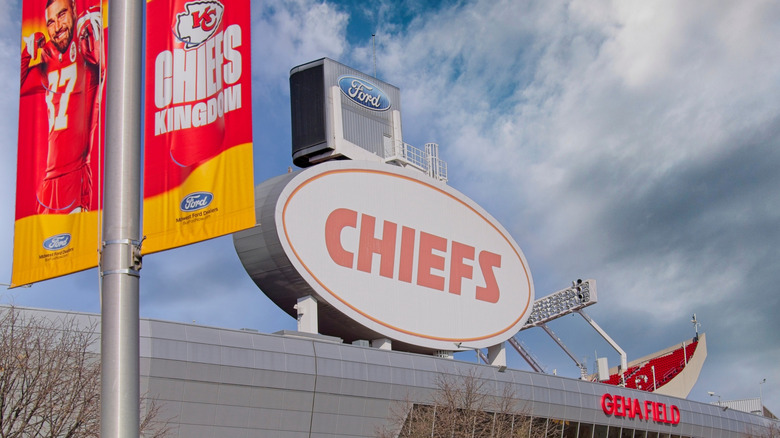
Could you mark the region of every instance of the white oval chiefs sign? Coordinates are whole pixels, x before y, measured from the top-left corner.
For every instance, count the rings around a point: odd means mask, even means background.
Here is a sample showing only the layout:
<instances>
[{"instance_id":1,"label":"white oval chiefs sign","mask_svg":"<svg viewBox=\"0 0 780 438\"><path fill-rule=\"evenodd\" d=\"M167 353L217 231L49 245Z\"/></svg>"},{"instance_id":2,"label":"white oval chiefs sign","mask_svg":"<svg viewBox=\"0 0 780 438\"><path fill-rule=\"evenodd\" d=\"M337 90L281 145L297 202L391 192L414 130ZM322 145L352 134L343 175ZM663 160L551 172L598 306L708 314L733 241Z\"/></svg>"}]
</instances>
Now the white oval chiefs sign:
<instances>
[{"instance_id":1,"label":"white oval chiefs sign","mask_svg":"<svg viewBox=\"0 0 780 438\"><path fill-rule=\"evenodd\" d=\"M388 165L352 161L317 165L302 172L285 187L277 203L276 220L281 243L295 267L320 296L339 311L368 328L400 341L428 348L447 350L482 348L502 342L516 333L529 316L534 296L531 277L524 255L503 227L473 201L451 188L420 174Z\"/></svg>"}]
</instances>

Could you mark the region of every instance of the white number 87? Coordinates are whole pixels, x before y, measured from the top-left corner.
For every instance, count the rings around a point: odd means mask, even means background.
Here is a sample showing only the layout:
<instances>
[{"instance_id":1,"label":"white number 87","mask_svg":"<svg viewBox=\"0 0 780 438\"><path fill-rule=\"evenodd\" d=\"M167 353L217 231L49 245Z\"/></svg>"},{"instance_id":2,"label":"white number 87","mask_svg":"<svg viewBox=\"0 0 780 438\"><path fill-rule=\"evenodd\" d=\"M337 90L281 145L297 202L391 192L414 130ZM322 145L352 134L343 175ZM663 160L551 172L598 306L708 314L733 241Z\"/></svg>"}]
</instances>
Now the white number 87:
<instances>
[{"instance_id":1,"label":"white number 87","mask_svg":"<svg viewBox=\"0 0 780 438\"><path fill-rule=\"evenodd\" d=\"M67 111L70 96L76 84L77 68L76 64L72 64L57 71L53 71L49 73L48 78L50 88L46 94L46 101L48 109L49 123L49 132L65 129L68 125L68 116ZM55 108L53 100L56 93L60 95L59 104L59 108ZM64 91L59 91L60 87L64 87Z\"/></svg>"}]
</instances>

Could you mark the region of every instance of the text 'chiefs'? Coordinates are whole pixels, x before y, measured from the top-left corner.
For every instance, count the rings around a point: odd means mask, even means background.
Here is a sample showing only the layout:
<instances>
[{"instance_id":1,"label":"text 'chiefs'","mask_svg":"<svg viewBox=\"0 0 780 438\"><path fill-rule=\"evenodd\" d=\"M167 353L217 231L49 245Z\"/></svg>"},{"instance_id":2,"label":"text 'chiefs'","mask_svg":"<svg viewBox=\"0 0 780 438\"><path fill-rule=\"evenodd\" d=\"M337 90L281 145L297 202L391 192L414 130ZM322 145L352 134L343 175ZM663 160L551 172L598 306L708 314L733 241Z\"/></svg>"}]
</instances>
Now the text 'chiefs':
<instances>
[{"instance_id":1,"label":"text 'chiefs'","mask_svg":"<svg viewBox=\"0 0 780 438\"><path fill-rule=\"evenodd\" d=\"M421 231L386 220L382 222L382 238L375 237L376 218L367 214L362 214L350 209L340 208L330 212L325 225L325 243L329 256L337 265L369 273L373 271L374 254L379 256L379 275L441 291L447 290L450 294L461 295L462 285L468 280L474 280L474 267L478 264L484 285L480 285L470 282L477 300L493 303L499 302L500 292L495 272L501 265L501 255L485 250L477 252L473 246ZM344 248L341 236L348 228L357 233L357 248Z\"/></svg>"},{"instance_id":2,"label":"text 'chiefs'","mask_svg":"<svg viewBox=\"0 0 780 438\"><path fill-rule=\"evenodd\" d=\"M237 49L242 45L242 31L239 25L234 24L226 27L223 31L217 32L195 48L179 48L163 51L156 56L154 79L154 103L160 110L155 113L155 135L211 124L228 112L241 108L241 91L242 59L241 54Z\"/></svg>"}]
</instances>

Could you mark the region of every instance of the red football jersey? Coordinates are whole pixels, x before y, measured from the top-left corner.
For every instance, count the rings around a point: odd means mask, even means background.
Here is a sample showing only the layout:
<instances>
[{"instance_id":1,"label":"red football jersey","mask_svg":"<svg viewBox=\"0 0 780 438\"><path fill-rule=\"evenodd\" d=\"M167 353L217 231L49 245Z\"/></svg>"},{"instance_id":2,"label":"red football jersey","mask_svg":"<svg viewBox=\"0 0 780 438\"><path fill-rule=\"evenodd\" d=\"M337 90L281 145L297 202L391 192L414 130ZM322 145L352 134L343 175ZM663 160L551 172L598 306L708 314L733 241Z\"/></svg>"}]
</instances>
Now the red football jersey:
<instances>
[{"instance_id":1,"label":"red football jersey","mask_svg":"<svg viewBox=\"0 0 780 438\"><path fill-rule=\"evenodd\" d=\"M98 141L99 109L100 102L96 98L99 92L101 71L99 51L101 44L90 34L86 35L79 32L83 36L75 36L66 53L60 53L49 40L42 47L42 63L29 68L31 57L27 51L22 52L22 94L43 93L48 112L48 147L44 180L38 190L39 213L66 212L78 207L88 211L94 208L89 203L91 188L91 178L84 168L89 166L89 154L94 144ZM57 182L53 181L65 175L69 177ZM81 187L67 187L78 182ZM71 194L82 194L74 200Z\"/></svg>"}]
</instances>

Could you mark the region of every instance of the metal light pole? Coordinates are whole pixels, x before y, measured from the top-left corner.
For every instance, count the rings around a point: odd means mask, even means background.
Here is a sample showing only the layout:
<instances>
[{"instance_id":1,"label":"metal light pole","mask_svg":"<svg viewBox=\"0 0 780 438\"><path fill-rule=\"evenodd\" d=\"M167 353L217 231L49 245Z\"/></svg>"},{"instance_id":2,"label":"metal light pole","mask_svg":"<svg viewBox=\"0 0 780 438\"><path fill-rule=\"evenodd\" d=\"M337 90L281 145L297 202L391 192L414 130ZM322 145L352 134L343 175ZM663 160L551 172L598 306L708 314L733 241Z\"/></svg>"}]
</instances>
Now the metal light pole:
<instances>
[{"instance_id":1,"label":"metal light pole","mask_svg":"<svg viewBox=\"0 0 780 438\"><path fill-rule=\"evenodd\" d=\"M100 266L101 284L101 436L115 438L139 438L139 400L140 396L139 359L140 184L141 130L141 67L144 0L113 0L109 9L109 44L107 66L105 160L102 261Z\"/></svg>"},{"instance_id":2,"label":"metal light pole","mask_svg":"<svg viewBox=\"0 0 780 438\"><path fill-rule=\"evenodd\" d=\"M760 395L759 399L761 407L761 414L763 417L763 413L764 407L763 402L762 385L767 382L765 377L759 384Z\"/></svg>"},{"instance_id":3,"label":"metal light pole","mask_svg":"<svg viewBox=\"0 0 780 438\"><path fill-rule=\"evenodd\" d=\"M656 380L655 368L653 364L651 367L652 371L653 381L653 391L657 391Z\"/></svg>"},{"instance_id":4,"label":"metal light pole","mask_svg":"<svg viewBox=\"0 0 780 438\"><path fill-rule=\"evenodd\" d=\"M711 391L708 391L708 395L712 397L716 396L718 399L717 403L720 408L721 404L721 396Z\"/></svg>"}]
</instances>

